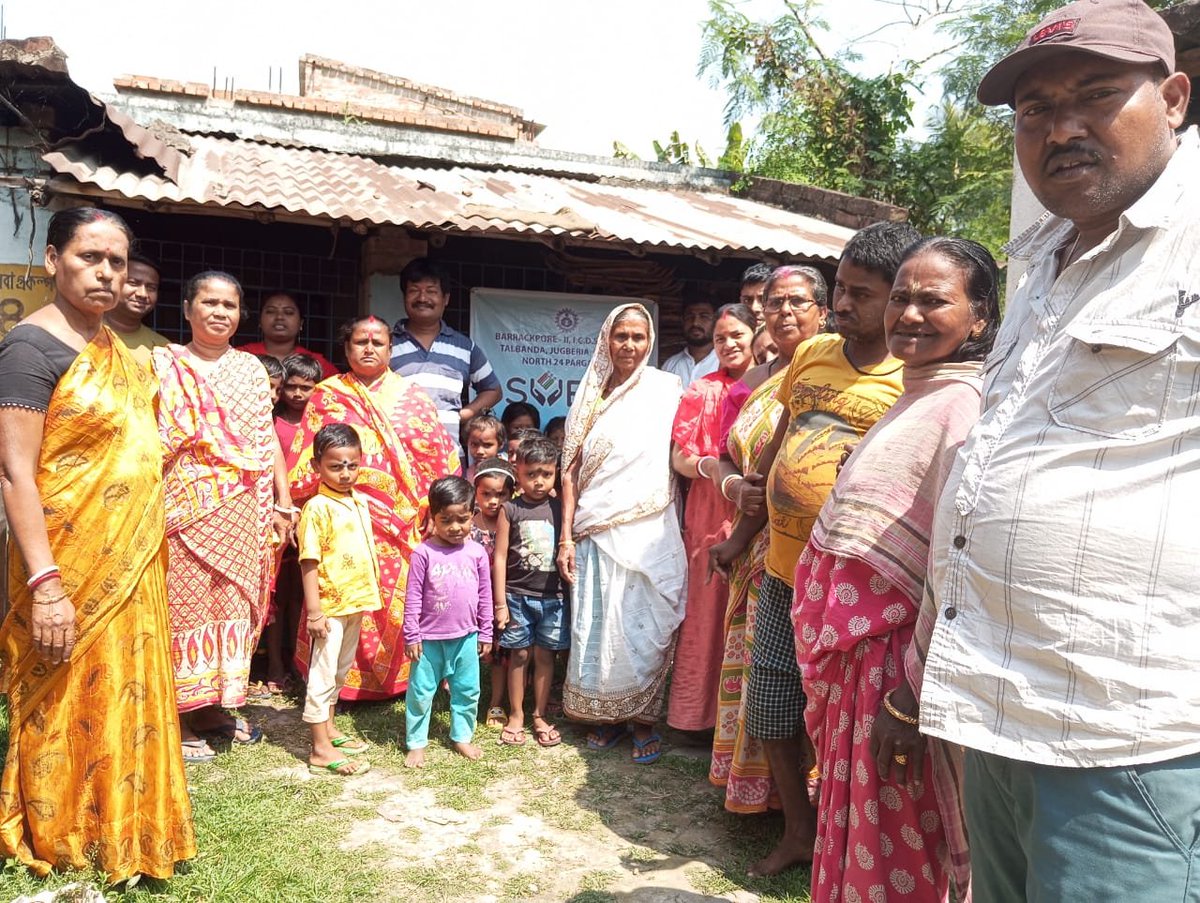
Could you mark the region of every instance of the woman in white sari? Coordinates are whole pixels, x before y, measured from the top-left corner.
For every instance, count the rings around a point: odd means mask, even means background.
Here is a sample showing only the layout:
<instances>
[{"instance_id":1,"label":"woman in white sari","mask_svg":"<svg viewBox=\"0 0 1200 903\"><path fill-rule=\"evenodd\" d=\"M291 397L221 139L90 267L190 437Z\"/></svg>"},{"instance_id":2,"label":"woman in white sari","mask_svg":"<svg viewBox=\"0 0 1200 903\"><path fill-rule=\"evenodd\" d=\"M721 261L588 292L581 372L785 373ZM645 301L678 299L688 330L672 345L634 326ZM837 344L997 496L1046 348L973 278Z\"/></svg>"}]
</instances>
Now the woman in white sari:
<instances>
[{"instance_id":1,"label":"woman in white sari","mask_svg":"<svg viewBox=\"0 0 1200 903\"><path fill-rule=\"evenodd\" d=\"M563 695L568 716L597 726L587 739L592 749L613 748L632 727L634 762L646 765L659 759L662 744L654 726L664 713L666 682L686 598L686 559L675 503L675 487L670 464L671 426L683 390L677 377L645 365L654 340L652 321L644 306L634 303L615 308L602 327L593 357L567 418L562 487L563 530L557 562L564 577L572 586L572 645Z\"/></svg>"}]
</instances>

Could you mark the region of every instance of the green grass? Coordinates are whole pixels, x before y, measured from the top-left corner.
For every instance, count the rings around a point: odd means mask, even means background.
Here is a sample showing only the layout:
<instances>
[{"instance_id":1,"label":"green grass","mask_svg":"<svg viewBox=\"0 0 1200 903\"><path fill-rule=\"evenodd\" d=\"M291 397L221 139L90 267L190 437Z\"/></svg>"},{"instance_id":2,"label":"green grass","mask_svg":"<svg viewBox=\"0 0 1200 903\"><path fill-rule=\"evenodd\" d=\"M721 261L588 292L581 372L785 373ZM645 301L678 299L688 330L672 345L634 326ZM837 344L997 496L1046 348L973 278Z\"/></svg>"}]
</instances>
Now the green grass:
<instances>
[{"instance_id":1,"label":"green grass","mask_svg":"<svg viewBox=\"0 0 1200 903\"><path fill-rule=\"evenodd\" d=\"M342 791L338 781L302 781L279 775L281 771L297 764L295 758L280 748L266 743L221 754L213 764L188 771L199 854L169 882L147 879L127 891L105 890L108 901L186 901L276 903L286 887L286 900L316 903L378 896L390 885L390 876L383 872L381 851L368 847L345 852L338 845L348 825L338 823L353 816L348 811L331 820L328 803ZM53 874L43 882L11 860L0 874L0 901L83 880L103 887L103 877L96 873ZM3 746L7 746L7 708L3 708Z\"/></svg>"},{"instance_id":2,"label":"green grass","mask_svg":"<svg viewBox=\"0 0 1200 903\"><path fill-rule=\"evenodd\" d=\"M738 888L753 891L766 903L807 903L808 873L802 870L772 879L748 879L745 869L771 849L783 826L778 816L742 818L723 812L720 792L707 783L707 762L694 756L667 754L656 767L630 765L628 747L596 754L583 748L580 734L563 723L564 745L544 751L531 740L522 748L497 745L495 733L481 728L475 739L486 751L481 762L469 762L449 749L445 695L436 702L426 769L403 769L403 702L355 705L337 719L340 728L371 741L370 762L381 783L368 776L356 796L345 796L345 781L301 778L298 757L307 750L306 732L295 709L272 715L268 743L221 753L215 763L189 769L199 853L171 882L148 881L128 891L104 890L112 903L235 903L421 900L471 900L490 892L502 899L567 899L573 903L611 903L625 896L613 887L636 873L682 864L672 856L695 861L684 873L696 893L721 894ZM432 861L406 855L426 840L420 819L394 825L390 843L342 848L360 823L379 820L378 807L407 808L410 795L453 812L451 824L462 818L463 828ZM505 831L514 812L541 820L547 831L531 843L547 863L538 874L527 873L504 856ZM0 902L83 880L102 886L102 876L87 873L54 875L42 882L12 861L0 869ZM611 856L582 868L555 859L559 839ZM0 705L0 753L6 744L6 711Z\"/></svg>"}]
</instances>

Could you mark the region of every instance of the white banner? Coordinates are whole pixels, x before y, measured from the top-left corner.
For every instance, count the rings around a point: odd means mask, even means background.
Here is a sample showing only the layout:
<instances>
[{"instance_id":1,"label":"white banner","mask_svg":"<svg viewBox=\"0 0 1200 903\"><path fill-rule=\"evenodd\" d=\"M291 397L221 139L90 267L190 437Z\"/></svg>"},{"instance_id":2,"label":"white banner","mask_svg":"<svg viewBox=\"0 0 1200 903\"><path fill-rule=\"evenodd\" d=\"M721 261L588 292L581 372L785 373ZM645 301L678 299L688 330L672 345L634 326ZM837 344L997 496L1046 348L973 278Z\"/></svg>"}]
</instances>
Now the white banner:
<instances>
[{"instance_id":1,"label":"white banner","mask_svg":"<svg viewBox=\"0 0 1200 903\"><path fill-rule=\"evenodd\" d=\"M598 334L607 316L615 307L632 302L642 303L650 311L657 331L657 309L654 302L637 298L473 288L471 292L470 319L470 337L486 354L501 382L503 397L499 412L509 403L521 400L539 409L543 426L554 416L565 416L592 356ZM650 362L658 361L656 347L650 350Z\"/></svg>"}]
</instances>

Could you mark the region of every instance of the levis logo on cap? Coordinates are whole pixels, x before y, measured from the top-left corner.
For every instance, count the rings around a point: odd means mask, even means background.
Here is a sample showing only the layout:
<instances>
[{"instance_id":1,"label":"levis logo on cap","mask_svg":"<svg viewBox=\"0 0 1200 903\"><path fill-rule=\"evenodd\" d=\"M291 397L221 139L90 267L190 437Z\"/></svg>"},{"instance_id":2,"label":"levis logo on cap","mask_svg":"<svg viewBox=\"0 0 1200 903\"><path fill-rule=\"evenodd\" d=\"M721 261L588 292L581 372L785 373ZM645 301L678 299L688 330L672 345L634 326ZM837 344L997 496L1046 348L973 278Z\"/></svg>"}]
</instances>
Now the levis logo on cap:
<instances>
[{"instance_id":1,"label":"levis logo on cap","mask_svg":"<svg viewBox=\"0 0 1200 903\"><path fill-rule=\"evenodd\" d=\"M1029 46L1033 46L1055 37L1073 34L1081 19L1074 19L1064 19L1047 25L1030 36L1029 41Z\"/></svg>"}]
</instances>

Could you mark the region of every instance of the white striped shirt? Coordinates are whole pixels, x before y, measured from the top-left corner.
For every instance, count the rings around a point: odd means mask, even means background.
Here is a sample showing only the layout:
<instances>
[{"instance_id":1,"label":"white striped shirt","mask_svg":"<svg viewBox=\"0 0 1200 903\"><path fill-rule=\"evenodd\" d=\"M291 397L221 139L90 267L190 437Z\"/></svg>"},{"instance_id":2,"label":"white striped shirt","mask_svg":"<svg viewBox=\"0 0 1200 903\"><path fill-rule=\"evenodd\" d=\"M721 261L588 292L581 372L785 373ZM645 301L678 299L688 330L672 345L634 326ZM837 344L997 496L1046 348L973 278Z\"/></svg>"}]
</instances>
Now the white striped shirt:
<instances>
[{"instance_id":1,"label":"white striped shirt","mask_svg":"<svg viewBox=\"0 0 1200 903\"><path fill-rule=\"evenodd\" d=\"M1200 139L1192 128L1153 187L1126 211L1114 233L1057 277L1055 252L1074 238L1072 224L1050 216L1013 243L1033 260L1011 302L993 351L986 363L982 417L961 450L940 502L932 542L926 604L937 604L938 617L926 664L920 708L922 731L966 746L1018 760L1061 766L1111 766L1167 760L1200 751L1200 598L1200 551L1196 528L1200 502L1200 170Z\"/></svg>"}]
</instances>

